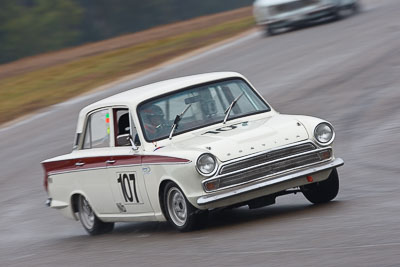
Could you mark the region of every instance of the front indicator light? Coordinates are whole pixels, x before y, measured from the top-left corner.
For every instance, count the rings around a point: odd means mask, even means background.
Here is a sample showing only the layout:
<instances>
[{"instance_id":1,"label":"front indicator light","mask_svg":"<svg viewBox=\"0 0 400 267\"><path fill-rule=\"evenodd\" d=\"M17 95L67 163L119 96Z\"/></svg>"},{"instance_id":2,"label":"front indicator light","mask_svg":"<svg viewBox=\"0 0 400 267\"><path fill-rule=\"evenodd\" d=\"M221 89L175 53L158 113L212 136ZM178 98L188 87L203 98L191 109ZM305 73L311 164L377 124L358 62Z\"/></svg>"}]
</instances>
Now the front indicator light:
<instances>
[{"instance_id":1,"label":"front indicator light","mask_svg":"<svg viewBox=\"0 0 400 267\"><path fill-rule=\"evenodd\" d=\"M324 160L328 159L332 157L332 152L329 148L329 150L324 150L318 153L320 160Z\"/></svg>"},{"instance_id":2,"label":"front indicator light","mask_svg":"<svg viewBox=\"0 0 400 267\"><path fill-rule=\"evenodd\" d=\"M219 188L219 181L217 180L213 180L215 181L212 181L205 183L205 188L207 191L211 191L216 190Z\"/></svg>"}]
</instances>

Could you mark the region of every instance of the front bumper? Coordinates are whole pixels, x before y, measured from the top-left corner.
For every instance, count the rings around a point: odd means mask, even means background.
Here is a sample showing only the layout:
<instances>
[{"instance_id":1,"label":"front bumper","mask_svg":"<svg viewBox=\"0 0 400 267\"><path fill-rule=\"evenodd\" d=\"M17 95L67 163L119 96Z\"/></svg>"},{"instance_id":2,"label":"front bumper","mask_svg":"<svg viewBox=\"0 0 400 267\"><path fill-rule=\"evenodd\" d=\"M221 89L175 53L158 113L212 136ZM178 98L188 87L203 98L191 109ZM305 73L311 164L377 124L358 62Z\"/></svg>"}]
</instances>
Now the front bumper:
<instances>
[{"instance_id":1,"label":"front bumper","mask_svg":"<svg viewBox=\"0 0 400 267\"><path fill-rule=\"evenodd\" d=\"M340 158L335 159L326 163L308 168L297 172L260 182L226 192L221 192L211 195L202 196L197 199L197 203L200 207L208 205L216 207L220 205L213 205L214 203L221 202L228 199L228 201L224 203L229 203L229 199L237 199L236 201L232 201L231 205L247 198L241 198L241 196L269 188L273 190L269 190L267 194L275 193L284 190L304 184L303 181L304 179L306 182L306 176L318 173L332 169L343 165L344 161ZM289 187L281 189L284 184L290 185Z\"/></svg>"}]
</instances>

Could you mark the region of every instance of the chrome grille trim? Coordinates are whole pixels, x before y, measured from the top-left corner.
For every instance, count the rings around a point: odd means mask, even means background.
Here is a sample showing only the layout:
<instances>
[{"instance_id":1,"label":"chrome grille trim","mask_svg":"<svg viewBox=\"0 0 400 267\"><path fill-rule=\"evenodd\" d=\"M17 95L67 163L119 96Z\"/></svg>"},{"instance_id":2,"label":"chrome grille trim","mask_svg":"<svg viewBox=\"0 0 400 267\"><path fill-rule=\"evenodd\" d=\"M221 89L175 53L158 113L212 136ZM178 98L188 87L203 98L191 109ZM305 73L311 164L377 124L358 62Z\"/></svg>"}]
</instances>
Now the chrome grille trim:
<instances>
[{"instance_id":1,"label":"chrome grille trim","mask_svg":"<svg viewBox=\"0 0 400 267\"><path fill-rule=\"evenodd\" d=\"M315 150L316 146L313 144L308 142L301 144L297 145L273 150L251 157L252 158L243 159L237 162L227 164L221 167L218 173L221 175L228 173L231 173L235 171L242 170L245 168L261 164L267 161L272 161L278 159L283 158L287 155L292 155L304 152Z\"/></svg>"},{"instance_id":2,"label":"chrome grille trim","mask_svg":"<svg viewBox=\"0 0 400 267\"><path fill-rule=\"evenodd\" d=\"M290 3L279 4L274 6L276 11L279 13L288 12L294 11L311 5L317 4L319 2L316 0L297 0L299 1L288 2Z\"/></svg>"},{"instance_id":3,"label":"chrome grille trim","mask_svg":"<svg viewBox=\"0 0 400 267\"><path fill-rule=\"evenodd\" d=\"M222 174L203 180L202 182L205 192L214 192L257 181L261 179L270 179L279 175L314 165L320 164L333 159L333 152L331 147L319 148L318 150L315 145L309 141L305 141L294 145L293 144L281 147L265 152L265 151L237 159L221 165L217 173L221 173L224 167L229 165L246 162L246 163L253 162L253 159L257 159L261 156L265 157L269 154L276 155L289 154L280 152L289 152L298 147L297 151L301 151L302 148L313 149L305 152L295 154L291 154L288 156L265 161L261 163L227 173ZM219 185L218 189L211 190L207 190L205 184L211 181L218 181L226 184ZM330 158L323 159L319 156L322 152L330 152ZM253 172L259 168L263 169L254 174ZM230 177L238 182L231 181ZM296 161L297 158L300 161Z\"/></svg>"},{"instance_id":4,"label":"chrome grille trim","mask_svg":"<svg viewBox=\"0 0 400 267\"><path fill-rule=\"evenodd\" d=\"M239 172L234 175L231 174L224 177L219 177L220 181L220 189L224 189L243 184L250 182L256 181L262 177L271 177L279 175L283 173L290 172L319 163L322 163L330 160L331 158L325 160L321 160L318 156L318 152L314 151L311 153L306 153L302 155L297 155L293 157L287 158L283 160L277 160L272 163L264 164L258 168L248 170L243 172Z\"/></svg>"}]
</instances>

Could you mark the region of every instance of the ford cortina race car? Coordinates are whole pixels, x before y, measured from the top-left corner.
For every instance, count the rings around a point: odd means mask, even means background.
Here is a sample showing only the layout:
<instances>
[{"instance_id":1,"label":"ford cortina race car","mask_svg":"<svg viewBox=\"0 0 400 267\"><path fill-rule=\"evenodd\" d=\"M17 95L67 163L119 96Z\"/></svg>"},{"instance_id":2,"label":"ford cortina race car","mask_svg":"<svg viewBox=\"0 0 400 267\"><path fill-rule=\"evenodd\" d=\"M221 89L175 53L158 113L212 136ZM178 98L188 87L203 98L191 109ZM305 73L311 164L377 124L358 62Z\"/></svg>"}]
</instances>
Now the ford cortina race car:
<instances>
[{"instance_id":1,"label":"ford cortina race car","mask_svg":"<svg viewBox=\"0 0 400 267\"><path fill-rule=\"evenodd\" d=\"M147 85L112 96L83 108L79 114L73 151L68 154L42 161L45 172L44 184L49 196L47 204L51 207L59 210L66 216L80 221L88 233L93 235L112 231L115 222L138 221L169 221L177 230L186 231L199 227L204 222L209 210L225 207L236 207L246 205L253 209L275 203L275 197L300 191L312 203L328 202L337 196L339 183L336 167L343 165L343 160L334 156L332 145L335 135L332 125L321 119L305 116L283 115L274 110L241 74L230 72L220 72L183 77Z\"/></svg>"}]
</instances>

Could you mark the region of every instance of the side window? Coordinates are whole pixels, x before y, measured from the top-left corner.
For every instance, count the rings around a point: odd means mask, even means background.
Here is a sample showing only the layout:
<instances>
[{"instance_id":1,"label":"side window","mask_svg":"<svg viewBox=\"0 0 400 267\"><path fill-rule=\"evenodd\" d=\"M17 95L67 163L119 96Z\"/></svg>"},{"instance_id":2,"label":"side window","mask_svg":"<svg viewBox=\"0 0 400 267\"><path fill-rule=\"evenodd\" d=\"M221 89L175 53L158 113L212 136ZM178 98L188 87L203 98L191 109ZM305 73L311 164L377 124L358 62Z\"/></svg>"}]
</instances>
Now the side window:
<instances>
[{"instance_id":1,"label":"side window","mask_svg":"<svg viewBox=\"0 0 400 267\"><path fill-rule=\"evenodd\" d=\"M133 138L136 146L140 145L137 134L137 130L135 126L131 120L130 121L129 110L127 109L114 109L113 112L114 116L115 130L115 145L118 146L130 146L131 144L129 139L130 138L125 135L133 133L132 134L132 138Z\"/></svg>"},{"instance_id":2,"label":"side window","mask_svg":"<svg viewBox=\"0 0 400 267\"><path fill-rule=\"evenodd\" d=\"M130 134L130 128L129 113L127 109L116 109L118 110L114 110L114 116L115 120L113 120L117 123L117 127L115 127L116 131L116 136L117 136L125 134Z\"/></svg>"},{"instance_id":3,"label":"side window","mask_svg":"<svg viewBox=\"0 0 400 267\"><path fill-rule=\"evenodd\" d=\"M96 148L109 147L110 145L110 119L109 110L105 109L94 113L89 116L86 126L83 148L84 149Z\"/></svg>"}]
</instances>

